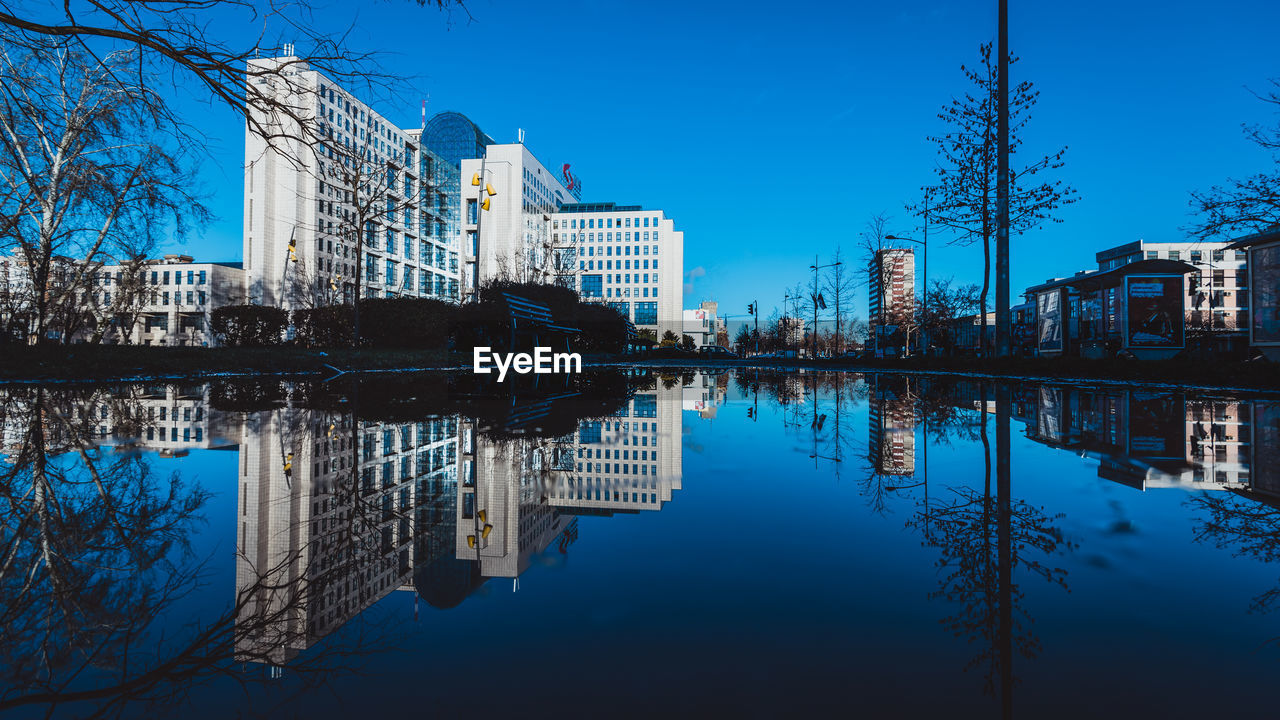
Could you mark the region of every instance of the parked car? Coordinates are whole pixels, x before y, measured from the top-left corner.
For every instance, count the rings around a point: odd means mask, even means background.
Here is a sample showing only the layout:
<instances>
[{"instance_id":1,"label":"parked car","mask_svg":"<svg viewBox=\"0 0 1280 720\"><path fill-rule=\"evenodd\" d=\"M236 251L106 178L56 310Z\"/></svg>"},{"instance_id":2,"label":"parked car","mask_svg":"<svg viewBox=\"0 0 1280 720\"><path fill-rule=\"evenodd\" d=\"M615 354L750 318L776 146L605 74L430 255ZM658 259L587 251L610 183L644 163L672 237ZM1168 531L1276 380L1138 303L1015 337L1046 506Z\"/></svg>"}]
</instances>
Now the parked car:
<instances>
[{"instance_id":1,"label":"parked car","mask_svg":"<svg viewBox=\"0 0 1280 720\"><path fill-rule=\"evenodd\" d=\"M703 357L714 359L737 359L739 355L721 346L711 345L700 347L699 352Z\"/></svg>"}]
</instances>

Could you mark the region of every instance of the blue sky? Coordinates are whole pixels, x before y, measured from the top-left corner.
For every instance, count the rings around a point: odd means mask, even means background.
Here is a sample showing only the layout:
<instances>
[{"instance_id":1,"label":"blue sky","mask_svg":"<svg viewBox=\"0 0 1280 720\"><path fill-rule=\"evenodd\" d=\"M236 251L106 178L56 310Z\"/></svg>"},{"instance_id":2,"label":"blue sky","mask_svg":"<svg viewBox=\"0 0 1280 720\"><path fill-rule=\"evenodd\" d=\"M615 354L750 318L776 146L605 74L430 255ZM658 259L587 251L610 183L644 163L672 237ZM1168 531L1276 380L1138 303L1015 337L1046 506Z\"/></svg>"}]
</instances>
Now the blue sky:
<instances>
[{"instance_id":1,"label":"blue sky","mask_svg":"<svg viewBox=\"0 0 1280 720\"><path fill-rule=\"evenodd\" d=\"M428 114L452 109L466 113L499 142L511 142L523 127L531 150L551 168L569 162L585 185L584 200L635 203L664 210L685 233L685 271L697 275L684 303L718 300L724 313L740 313L757 298L767 311L781 304L784 289L806 279L815 253L826 259L839 245L852 252L867 218L883 210L894 216L893 233L919 233L902 208L932 176L936 153L925 137L943 129L935 114L951 96L967 90L959 65L976 62L978 45L995 36L995 0L800 3L621 1L521 2L470 0L471 21L397 0L321 4L315 22L336 31L355 24L347 42L357 51L383 51L382 69L411 76L398 97L378 104L382 113L406 127L418 126L422 99L429 95ZM1271 159L1244 139L1239 124L1277 120L1249 91L1280 75L1273 30L1280 25L1280 2L1050 2L1010 2L1011 50L1021 58L1012 79L1031 79L1042 93L1025 137L1027 154L1069 145L1062 177L1078 189L1081 201L1061 212L1062 223L1013 239L1012 290L1094 265L1094 251L1133 240L1178 240L1189 219L1188 191L1267 168ZM202 173L216 221L173 249L216 260L241 259L243 123L233 112L181 97L209 137ZM981 248L949 247L936 232L931 239L930 276L980 282ZM210 32L246 33L245 25L215 22Z\"/></svg>"}]
</instances>

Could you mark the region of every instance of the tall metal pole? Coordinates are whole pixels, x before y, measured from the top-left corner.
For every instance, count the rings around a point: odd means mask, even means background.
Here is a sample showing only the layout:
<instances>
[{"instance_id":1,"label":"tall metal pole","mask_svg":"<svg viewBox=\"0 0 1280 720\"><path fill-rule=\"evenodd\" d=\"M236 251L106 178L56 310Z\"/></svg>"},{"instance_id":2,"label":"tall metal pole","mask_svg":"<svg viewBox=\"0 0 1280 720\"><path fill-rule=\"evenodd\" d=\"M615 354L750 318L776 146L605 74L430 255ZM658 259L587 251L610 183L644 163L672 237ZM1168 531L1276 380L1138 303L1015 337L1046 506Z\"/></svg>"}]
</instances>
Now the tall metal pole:
<instances>
[{"instance_id":1,"label":"tall metal pole","mask_svg":"<svg viewBox=\"0 0 1280 720\"><path fill-rule=\"evenodd\" d=\"M755 341L755 351L758 356L759 354L759 338L760 340L758 325L759 325L760 305L757 298L754 302Z\"/></svg>"},{"instance_id":2,"label":"tall metal pole","mask_svg":"<svg viewBox=\"0 0 1280 720\"><path fill-rule=\"evenodd\" d=\"M921 338L925 356L928 357L929 341L928 327L926 323L928 307L927 305L928 281L928 214L930 189L926 188L924 204L923 251L923 281L924 287L922 295L923 300Z\"/></svg>"},{"instance_id":3,"label":"tall metal pole","mask_svg":"<svg viewBox=\"0 0 1280 720\"><path fill-rule=\"evenodd\" d=\"M476 231L474 247L474 256L475 260L474 273L472 280L472 290L475 301L479 301L480 263L480 248L482 244L481 230L484 211L481 206L486 188L486 172L487 146L485 146L484 153L481 158L482 162L479 174L480 183L477 189L476 206Z\"/></svg>"},{"instance_id":4,"label":"tall metal pole","mask_svg":"<svg viewBox=\"0 0 1280 720\"><path fill-rule=\"evenodd\" d=\"M811 359L817 359L818 295L818 255L815 254L814 273L814 282L812 298L813 308L813 327L810 332L811 334ZM815 391L815 403L816 401L816 389Z\"/></svg>"},{"instance_id":5,"label":"tall metal pole","mask_svg":"<svg viewBox=\"0 0 1280 720\"><path fill-rule=\"evenodd\" d=\"M1008 357L1011 351L1010 280L1009 237L1010 233L1009 216L1009 189L1010 179L1009 156L1008 43L1007 0L999 0L998 117L997 213L996 262L996 352L997 357Z\"/></svg>"}]
</instances>

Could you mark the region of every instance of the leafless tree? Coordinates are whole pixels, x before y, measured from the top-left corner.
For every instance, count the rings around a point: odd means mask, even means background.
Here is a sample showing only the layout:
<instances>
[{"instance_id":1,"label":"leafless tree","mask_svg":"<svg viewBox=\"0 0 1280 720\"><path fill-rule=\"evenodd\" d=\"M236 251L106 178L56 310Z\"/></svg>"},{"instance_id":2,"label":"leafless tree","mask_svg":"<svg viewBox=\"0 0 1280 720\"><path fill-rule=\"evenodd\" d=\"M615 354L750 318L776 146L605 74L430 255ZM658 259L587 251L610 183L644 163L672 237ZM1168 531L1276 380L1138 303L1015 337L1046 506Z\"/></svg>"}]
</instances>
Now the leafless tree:
<instances>
[{"instance_id":1,"label":"leafless tree","mask_svg":"<svg viewBox=\"0 0 1280 720\"><path fill-rule=\"evenodd\" d=\"M0 10L0 25L11 29L15 45L36 45L51 38L72 43L92 55L124 50L134 53L134 64L119 69L112 79L127 86L187 87L205 95L212 102L244 115L251 131L270 140L293 141L300 136L262 119L283 113L300 122L307 117L279 100L268 88L281 83L295 84L296 70L305 65L338 81L376 85L388 83L390 77L377 71L375 54L354 52L345 43L347 33L330 33L320 29L313 15L320 9L310 0L71 0L53 5L38 3L6 3ZM294 47L291 61L277 65L253 65L249 62L280 47L287 41ZM470 18L462 0L408 0L410 4L442 10L452 15L455 10ZM220 24L258 30L233 41L210 32L215 12Z\"/></svg>"},{"instance_id":2,"label":"leafless tree","mask_svg":"<svg viewBox=\"0 0 1280 720\"><path fill-rule=\"evenodd\" d=\"M846 322L849 318L844 312L845 305L851 301L857 286L857 272L845 266L847 257L838 245L830 260L832 267L827 269L825 283L826 292L830 295L834 304L835 315L834 336L834 350L838 355L845 348Z\"/></svg>"},{"instance_id":3,"label":"leafless tree","mask_svg":"<svg viewBox=\"0 0 1280 720\"><path fill-rule=\"evenodd\" d=\"M926 221L950 230L956 235L952 243L967 246L980 241L983 249L983 281L980 295L984 326L986 322L990 281L990 241L996 230L998 91L998 64L989 41L980 46L980 64L975 67L961 66L962 72L975 88L961 96L953 98L937 116L950 128L947 133L928 138L936 146L939 162L936 169L939 184L930 204ZM1027 232L1047 222L1061 222L1054 212L1077 201L1076 190L1059 180L1035 182L1038 173L1062 169L1067 148L1063 147L1022 166L1010 168L1008 205L1011 237ZM1009 153L1015 160L1039 93L1030 81L1023 81L1009 88ZM925 216L923 204L908 206L915 215ZM1019 59L1011 56L1009 62L1012 66Z\"/></svg>"},{"instance_id":4,"label":"leafless tree","mask_svg":"<svg viewBox=\"0 0 1280 720\"><path fill-rule=\"evenodd\" d=\"M932 340L946 347L949 352L953 352L956 338L956 321L961 318L978 313L981 306L980 291L975 284L956 286L951 278L934 279L926 293L922 324L923 328L928 331Z\"/></svg>"},{"instance_id":5,"label":"leafless tree","mask_svg":"<svg viewBox=\"0 0 1280 720\"><path fill-rule=\"evenodd\" d=\"M0 55L0 181L4 187L0 213L5 218L3 243L15 250L28 275L33 341L46 342L52 312L60 312L66 321L85 319L84 299L96 290L88 280L106 261L142 258L159 243L159 234L168 231L181 237L189 220L205 218L205 210L193 194L192 157L173 135L162 100L147 87L119 81L137 64L136 52L112 52L100 62L66 38L32 40ZM75 328L62 328L59 340L69 342Z\"/></svg>"},{"instance_id":6,"label":"leafless tree","mask_svg":"<svg viewBox=\"0 0 1280 720\"><path fill-rule=\"evenodd\" d=\"M1271 155L1273 168L1242 179L1229 179L1225 186L1214 186L1206 191L1192 191L1190 204L1199 219L1186 230L1193 236L1203 240L1221 236L1229 237L1243 233L1260 232L1280 225L1280 78L1271 78L1267 90L1253 94L1268 106L1279 117L1273 125L1244 125L1246 138Z\"/></svg>"}]
</instances>

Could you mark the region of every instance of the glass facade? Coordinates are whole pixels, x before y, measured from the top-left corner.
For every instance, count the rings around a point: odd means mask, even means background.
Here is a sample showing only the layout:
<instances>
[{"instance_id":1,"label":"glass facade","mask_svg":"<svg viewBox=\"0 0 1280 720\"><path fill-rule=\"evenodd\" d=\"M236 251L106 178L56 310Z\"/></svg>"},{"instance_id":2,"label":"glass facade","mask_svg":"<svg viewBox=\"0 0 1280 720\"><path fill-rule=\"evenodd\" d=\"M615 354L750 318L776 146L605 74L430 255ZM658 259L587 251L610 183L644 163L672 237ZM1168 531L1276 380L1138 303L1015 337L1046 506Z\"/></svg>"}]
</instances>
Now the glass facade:
<instances>
[{"instance_id":1,"label":"glass facade","mask_svg":"<svg viewBox=\"0 0 1280 720\"><path fill-rule=\"evenodd\" d=\"M423 141L429 150L456 169L460 168L461 159L481 158L484 154L486 145L496 144L494 140L482 131L467 116L454 112L444 112L436 115L429 120L422 134Z\"/></svg>"}]
</instances>

